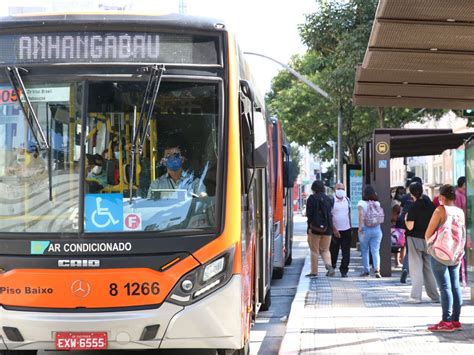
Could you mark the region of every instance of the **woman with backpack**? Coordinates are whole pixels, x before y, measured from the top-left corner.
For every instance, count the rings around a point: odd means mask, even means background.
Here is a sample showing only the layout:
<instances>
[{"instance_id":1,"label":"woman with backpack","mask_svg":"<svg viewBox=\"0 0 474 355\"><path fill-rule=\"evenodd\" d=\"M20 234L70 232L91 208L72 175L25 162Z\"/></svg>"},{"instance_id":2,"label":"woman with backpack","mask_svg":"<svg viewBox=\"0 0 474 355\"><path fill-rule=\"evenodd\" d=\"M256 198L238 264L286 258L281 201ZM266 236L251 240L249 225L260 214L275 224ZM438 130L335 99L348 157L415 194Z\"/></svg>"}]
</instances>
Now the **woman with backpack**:
<instances>
[{"instance_id":1,"label":"woman with backpack","mask_svg":"<svg viewBox=\"0 0 474 355\"><path fill-rule=\"evenodd\" d=\"M462 294L459 279L461 261L463 257L466 240L465 218L463 210L455 205L455 200L456 196L454 187L450 185L443 185L440 189L440 195L439 199L441 204L435 211L432 216L425 234L425 238L428 245L428 250L431 256L431 264L434 276L441 295L442 319L439 323L428 327L428 330L434 332L450 332L461 329L461 324L459 321L462 302Z\"/></svg>"},{"instance_id":2,"label":"woman with backpack","mask_svg":"<svg viewBox=\"0 0 474 355\"><path fill-rule=\"evenodd\" d=\"M320 253L327 270L326 276L335 276L335 272L331 262L330 245L333 228L331 211L332 209L332 201L325 193L325 187L323 182L319 180L315 180L311 187L313 194L308 198L307 202L306 211L308 227L308 244L310 248L311 256L311 272L305 276L313 278L317 277L318 269L318 252Z\"/></svg>"},{"instance_id":3,"label":"woman with backpack","mask_svg":"<svg viewBox=\"0 0 474 355\"><path fill-rule=\"evenodd\" d=\"M362 257L363 271L360 276L366 277L370 275L369 260L369 249L372 256L374 270L374 276L377 278L381 278L380 269L380 245L382 238L382 232L380 224L383 223L384 215L383 210L378 201L378 197L373 187L368 185L364 188L362 200L358 202L358 212L359 226L358 231Z\"/></svg>"}]
</instances>

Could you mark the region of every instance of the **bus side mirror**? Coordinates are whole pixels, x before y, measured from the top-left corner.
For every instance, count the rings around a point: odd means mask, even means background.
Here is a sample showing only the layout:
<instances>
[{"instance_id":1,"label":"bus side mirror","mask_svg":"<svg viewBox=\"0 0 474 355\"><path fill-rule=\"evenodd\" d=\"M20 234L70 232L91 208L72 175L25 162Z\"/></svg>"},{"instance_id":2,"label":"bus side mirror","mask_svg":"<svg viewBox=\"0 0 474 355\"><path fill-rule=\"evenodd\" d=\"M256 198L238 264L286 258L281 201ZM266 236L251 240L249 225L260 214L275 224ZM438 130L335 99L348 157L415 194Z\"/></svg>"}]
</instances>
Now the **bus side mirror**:
<instances>
[{"instance_id":1,"label":"bus side mirror","mask_svg":"<svg viewBox=\"0 0 474 355\"><path fill-rule=\"evenodd\" d=\"M266 124L262 114L259 112L255 112L253 135L247 121L244 124L244 156L246 167L250 169L266 168L268 163L268 151L269 149L267 139Z\"/></svg>"},{"instance_id":2,"label":"bus side mirror","mask_svg":"<svg viewBox=\"0 0 474 355\"><path fill-rule=\"evenodd\" d=\"M268 163L268 155L269 149L267 141L267 132L266 121L263 116L262 112L254 112L254 148L255 150L254 155L254 159L252 168L256 169L261 168L266 168Z\"/></svg>"},{"instance_id":3,"label":"bus side mirror","mask_svg":"<svg viewBox=\"0 0 474 355\"><path fill-rule=\"evenodd\" d=\"M284 161L283 168L283 184L285 188L293 188L294 186L294 180L295 180L292 163L289 161Z\"/></svg>"},{"instance_id":4,"label":"bus side mirror","mask_svg":"<svg viewBox=\"0 0 474 355\"><path fill-rule=\"evenodd\" d=\"M239 81L240 85L240 89L244 96L245 95L252 103L255 102L255 95L254 90L252 86L249 81L243 79Z\"/></svg>"}]
</instances>

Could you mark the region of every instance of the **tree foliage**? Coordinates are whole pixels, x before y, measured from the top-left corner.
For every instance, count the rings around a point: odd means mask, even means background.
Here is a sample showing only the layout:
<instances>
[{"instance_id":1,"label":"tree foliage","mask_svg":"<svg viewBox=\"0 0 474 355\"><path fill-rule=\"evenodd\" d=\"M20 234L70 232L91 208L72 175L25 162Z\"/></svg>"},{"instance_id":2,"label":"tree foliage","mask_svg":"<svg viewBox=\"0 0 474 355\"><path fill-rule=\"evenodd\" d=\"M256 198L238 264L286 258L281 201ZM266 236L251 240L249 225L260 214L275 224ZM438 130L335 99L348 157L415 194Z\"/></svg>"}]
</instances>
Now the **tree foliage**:
<instances>
[{"instance_id":1,"label":"tree foliage","mask_svg":"<svg viewBox=\"0 0 474 355\"><path fill-rule=\"evenodd\" d=\"M297 145L292 145L291 148L290 153L292 169L293 176L296 178L300 173L301 169L300 165L301 163L301 157Z\"/></svg>"},{"instance_id":2,"label":"tree foliage","mask_svg":"<svg viewBox=\"0 0 474 355\"><path fill-rule=\"evenodd\" d=\"M389 108L384 110L384 121L380 119L379 112L374 108L353 107L352 102L355 80L355 66L362 62L368 43L378 0L353 0L345 2L333 0L317 0L320 10L307 16L305 23L299 26L300 36L309 49L303 56L294 56L289 65L326 91L332 97L327 100L286 72L282 71L273 79L271 92L267 96L267 104L270 112L281 119L288 137L299 144L308 146L311 152L327 159L331 157L332 149L328 141L337 141L337 117L339 108L342 109L344 122L343 127L343 142L346 163L359 163L359 149L372 133L374 128L381 127L400 128L406 123L423 119L423 115L416 114L419 110ZM440 113L432 111L433 116Z\"/></svg>"}]
</instances>

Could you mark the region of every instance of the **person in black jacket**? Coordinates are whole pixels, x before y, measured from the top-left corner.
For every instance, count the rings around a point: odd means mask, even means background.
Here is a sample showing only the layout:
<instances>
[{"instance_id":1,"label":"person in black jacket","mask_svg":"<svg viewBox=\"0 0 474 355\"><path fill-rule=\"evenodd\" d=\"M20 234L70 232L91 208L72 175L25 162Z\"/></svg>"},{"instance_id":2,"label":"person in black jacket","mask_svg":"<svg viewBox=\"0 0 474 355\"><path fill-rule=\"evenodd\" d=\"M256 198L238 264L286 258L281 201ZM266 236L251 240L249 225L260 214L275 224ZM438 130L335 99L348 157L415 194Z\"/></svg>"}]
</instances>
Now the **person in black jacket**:
<instances>
[{"instance_id":1,"label":"person in black jacket","mask_svg":"<svg viewBox=\"0 0 474 355\"><path fill-rule=\"evenodd\" d=\"M306 209L306 214L308 221L308 243L311 254L311 272L305 276L312 277L317 277L318 269L318 250L321 255L327 270L326 276L335 276L335 271L331 264L331 255L329 250L333 228L331 211L332 207L332 201L325 193L325 187L322 181L318 180L313 182L311 189L313 193L308 199Z\"/></svg>"}]
</instances>

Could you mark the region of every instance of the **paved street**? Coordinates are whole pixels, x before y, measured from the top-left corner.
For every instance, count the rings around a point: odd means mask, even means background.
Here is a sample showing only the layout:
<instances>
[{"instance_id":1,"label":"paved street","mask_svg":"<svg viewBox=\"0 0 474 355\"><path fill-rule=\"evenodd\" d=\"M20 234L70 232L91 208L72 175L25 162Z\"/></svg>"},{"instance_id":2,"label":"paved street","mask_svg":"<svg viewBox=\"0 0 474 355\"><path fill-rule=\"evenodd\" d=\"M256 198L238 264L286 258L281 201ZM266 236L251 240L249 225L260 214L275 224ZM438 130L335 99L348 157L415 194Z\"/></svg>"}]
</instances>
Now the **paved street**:
<instances>
[{"instance_id":1,"label":"paved street","mask_svg":"<svg viewBox=\"0 0 474 355\"><path fill-rule=\"evenodd\" d=\"M286 266L283 278L280 280L272 280L272 304L269 310L264 312L260 312L256 322L251 332L251 341L250 346L251 354L266 355L277 354L286 331L286 323L295 294L299 283L301 271L308 248L306 240L306 218L301 217L301 215L294 215L294 222L293 262L290 266Z\"/></svg>"}]
</instances>

